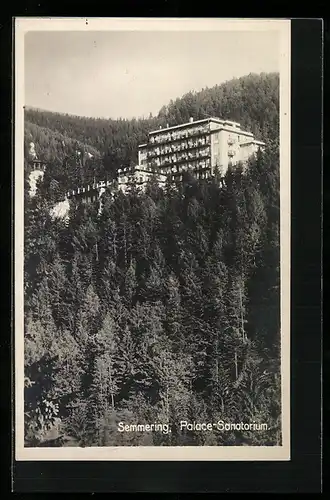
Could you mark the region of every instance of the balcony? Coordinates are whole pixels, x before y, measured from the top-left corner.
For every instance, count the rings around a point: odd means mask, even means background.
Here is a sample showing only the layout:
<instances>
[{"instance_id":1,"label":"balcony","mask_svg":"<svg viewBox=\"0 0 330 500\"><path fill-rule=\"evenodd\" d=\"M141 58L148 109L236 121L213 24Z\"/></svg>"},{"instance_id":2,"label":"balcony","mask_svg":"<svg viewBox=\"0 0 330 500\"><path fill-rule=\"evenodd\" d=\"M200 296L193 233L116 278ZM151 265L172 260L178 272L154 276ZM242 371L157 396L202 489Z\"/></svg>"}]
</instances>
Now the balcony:
<instances>
[{"instance_id":1,"label":"balcony","mask_svg":"<svg viewBox=\"0 0 330 500\"><path fill-rule=\"evenodd\" d=\"M186 154L175 159L166 158L159 164L162 168L166 167L170 167L175 165L177 166L181 164L201 163L202 163L204 159L205 162L210 162L210 151L208 150L198 155L193 155L191 154L190 156Z\"/></svg>"},{"instance_id":2,"label":"balcony","mask_svg":"<svg viewBox=\"0 0 330 500\"><path fill-rule=\"evenodd\" d=\"M178 145L174 145L160 149L161 148L157 148L149 150L148 155L148 159L152 158L164 156L168 155L171 153L176 152L176 153L189 151L195 149L200 149L206 147L210 145L210 138L208 137L203 140L204 141L199 142L199 141L190 142L190 144L186 143L182 143Z\"/></svg>"},{"instance_id":3,"label":"balcony","mask_svg":"<svg viewBox=\"0 0 330 500\"><path fill-rule=\"evenodd\" d=\"M192 130L185 130L178 132L173 132L165 135L153 136L150 137L150 144L165 144L169 142L179 141L183 139L195 137L202 135L208 134L210 130L208 126L204 126L202 127L196 127Z\"/></svg>"}]
</instances>

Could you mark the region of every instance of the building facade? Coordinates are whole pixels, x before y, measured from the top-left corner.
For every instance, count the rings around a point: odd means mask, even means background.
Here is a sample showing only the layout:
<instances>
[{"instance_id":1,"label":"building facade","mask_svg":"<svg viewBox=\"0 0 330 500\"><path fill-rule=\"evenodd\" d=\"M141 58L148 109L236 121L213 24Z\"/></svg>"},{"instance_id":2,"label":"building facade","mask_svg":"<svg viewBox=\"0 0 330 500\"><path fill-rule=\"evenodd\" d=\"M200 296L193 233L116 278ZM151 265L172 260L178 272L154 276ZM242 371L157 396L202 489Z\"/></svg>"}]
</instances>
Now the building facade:
<instances>
[{"instance_id":1,"label":"building facade","mask_svg":"<svg viewBox=\"0 0 330 500\"><path fill-rule=\"evenodd\" d=\"M240 162L245 162L260 149L264 149L265 144L255 139L252 133L242 130L239 123L212 118L195 121L191 118L189 122L183 124L156 130L149 133L148 142L139 146L138 153L138 167L157 172L166 177L170 175L171 180L182 180L183 171L193 170L198 178L207 178L213 175L217 167L220 174L225 175L226 171L230 165L234 165Z\"/></svg>"}]
</instances>

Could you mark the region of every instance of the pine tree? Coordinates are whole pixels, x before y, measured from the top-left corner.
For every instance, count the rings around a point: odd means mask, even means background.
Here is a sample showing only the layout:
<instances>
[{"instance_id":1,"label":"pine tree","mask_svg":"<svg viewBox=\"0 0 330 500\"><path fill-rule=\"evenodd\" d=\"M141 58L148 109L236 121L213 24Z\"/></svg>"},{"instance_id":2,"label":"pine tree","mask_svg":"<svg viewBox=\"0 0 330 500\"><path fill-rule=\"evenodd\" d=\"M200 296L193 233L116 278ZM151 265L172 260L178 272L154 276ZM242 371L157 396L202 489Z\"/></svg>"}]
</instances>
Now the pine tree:
<instances>
[{"instance_id":1,"label":"pine tree","mask_svg":"<svg viewBox=\"0 0 330 500\"><path fill-rule=\"evenodd\" d=\"M59 256L57 254L54 260L49 274L48 281L49 292L52 297L51 301L52 305L52 310L53 316L55 321L58 326L66 324L66 314L67 306L65 303L65 296L67 284L66 270L64 265Z\"/></svg>"},{"instance_id":2,"label":"pine tree","mask_svg":"<svg viewBox=\"0 0 330 500\"><path fill-rule=\"evenodd\" d=\"M134 299L136 291L137 281L136 279L135 262L132 261L130 265L127 269L124 275L123 280L122 294L126 304L127 304L127 307L131 307L134 303Z\"/></svg>"},{"instance_id":3,"label":"pine tree","mask_svg":"<svg viewBox=\"0 0 330 500\"><path fill-rule=\"evenodd\" d=\"M166 295L165 303L166 311L166 318L165 323L167 334L172 344L174 352L183 352L185 347L185 329L183 321L183 311L181 303L180 287L177 279L173 273L168 278L165 285Z\"/></svg>"}]
</instances>

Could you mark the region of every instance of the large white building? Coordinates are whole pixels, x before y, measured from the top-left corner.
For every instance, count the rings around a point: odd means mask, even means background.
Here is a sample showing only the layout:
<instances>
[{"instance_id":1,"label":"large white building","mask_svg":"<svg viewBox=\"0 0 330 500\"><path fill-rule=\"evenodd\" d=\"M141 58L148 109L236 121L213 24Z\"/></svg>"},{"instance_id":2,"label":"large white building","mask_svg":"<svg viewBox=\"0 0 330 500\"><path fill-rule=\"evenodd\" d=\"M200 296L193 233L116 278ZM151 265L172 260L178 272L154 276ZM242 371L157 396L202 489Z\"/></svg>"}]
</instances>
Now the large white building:
<instances>
[{"instance_id":1,"label":"large white building","mask_svg":"<svg viewBox=\"0 0 330 500\"><path fill-rule=\"evenodd\" d=\"M85 203L90 203L101 199L103 193L109 187L118 189L124 192L133 184L144 189L149 179L155 177L160 186L164 186L167 180L174 181L182 181L183 173L188 170L192 171L197 178L204 179L214 176L216 168L223 177L229 166L244 163L260 150L264 151L265 143L255 139L252 133L242 130L240 124L232 121L210 118L195 121L191 118L189 122L179 125L163 128L149 132L147 143L138 146L138 165L130 168L118 169L116 181L100 181L88 186L77 188L66 193L66 200L73 198L79 198Z\"/></svg>"},{"instance_id":2,"label":"large white building","mask_svg":"<svg viewBox=\"0 0 330 500\"><path fill-rule=\"evenodd\" d=\"M263 150L265 143L255 139L252 133L242 130L240 124L235 122L222 120L218 118L209 118L195 121L191 118L188 123L159 129L149 133L147 143L139 146L138 155L138 169L152 170L163 176L178 180L182 179L182 173L186 170L193 170L198 178L206 178L213 175L216 167L223 176L226 172L230 165L234 165L240 162L245 163L259 148Z\"/></svg>"},{"instance_id":3,"label":"large white building","mask_svg":"<svg viewBox=\"0 0 330 500\"><path fill-rule=\"evenodd\" d=\"M138 165L130 168L118 169L116 183L107 183L101 182L93 187L76 191L72 196L81 195L90 201L101 195L105 187L116 185L119 190L126 191L132 183L143 189L150 178L156 177L159 186L164 186L167 179L171 181L182 181L183 171L192 170L197 178L205 179L213 176L217 167L220 174L224 175L230 165L234 165L240 162L244 163L260 149L264 149L265 143L255 139L252 133L242 130L239 123L212 118L195 121L191 118L189 122L179 125L163 128L149 132L147 143L138 146Z\"/></svg>"}]
</instances>

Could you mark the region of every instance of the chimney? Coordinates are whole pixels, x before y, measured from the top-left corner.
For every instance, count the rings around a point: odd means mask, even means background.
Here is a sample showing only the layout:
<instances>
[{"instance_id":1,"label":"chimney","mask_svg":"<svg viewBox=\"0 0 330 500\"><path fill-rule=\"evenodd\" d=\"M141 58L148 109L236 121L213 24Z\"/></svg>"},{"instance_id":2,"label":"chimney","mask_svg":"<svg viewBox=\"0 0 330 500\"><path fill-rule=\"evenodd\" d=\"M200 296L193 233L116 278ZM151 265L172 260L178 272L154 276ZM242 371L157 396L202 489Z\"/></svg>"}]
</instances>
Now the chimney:
<instances>
[{"instance_id":1,"label":"chimney","mask_svg":"<svg viewBox=\"0 0 330 500\"><path fill-rule=\"evenodd\" d=\"M192 123L193 121L193 117L190 117L189 122Z\"/></svg>"}]
</instances>

